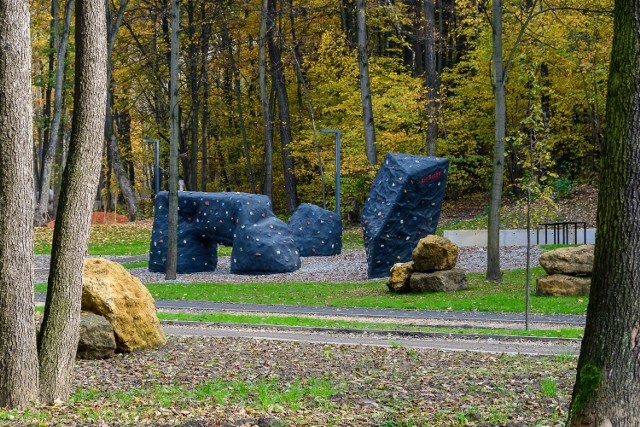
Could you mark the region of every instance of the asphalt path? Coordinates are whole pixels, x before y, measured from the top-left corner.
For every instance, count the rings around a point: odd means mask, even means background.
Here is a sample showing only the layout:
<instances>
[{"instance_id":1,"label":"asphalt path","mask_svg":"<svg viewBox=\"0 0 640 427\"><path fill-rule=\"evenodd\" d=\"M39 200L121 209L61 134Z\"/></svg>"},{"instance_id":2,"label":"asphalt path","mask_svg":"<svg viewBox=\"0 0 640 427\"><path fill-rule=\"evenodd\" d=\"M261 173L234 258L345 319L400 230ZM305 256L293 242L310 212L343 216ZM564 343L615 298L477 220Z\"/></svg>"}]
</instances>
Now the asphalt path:
<instances>
[{"instance_id":1,"label":"asphalt path","mask_svg":"<svg viewBox=\"0 0 640 427\"><path fill-rule=\"evenodd\" d=\"M399 347L448 351L491 353L500 354L520 354L538 356L544 355L549 356L553 355L576 356L580 349L580 340L532 339L515 339L511 337L488 337L427 336L396 335L392 333L369 333L361 331L351 333L310 330L299 330L272 328L248 328L210 324L194 323L188 325L178 322L163 322L163 327L167 335L180 336L200 336L218 338L260 339L265 340L299 342L329 345L358 345L388 347Z\"/></svg>"}]
</instances>

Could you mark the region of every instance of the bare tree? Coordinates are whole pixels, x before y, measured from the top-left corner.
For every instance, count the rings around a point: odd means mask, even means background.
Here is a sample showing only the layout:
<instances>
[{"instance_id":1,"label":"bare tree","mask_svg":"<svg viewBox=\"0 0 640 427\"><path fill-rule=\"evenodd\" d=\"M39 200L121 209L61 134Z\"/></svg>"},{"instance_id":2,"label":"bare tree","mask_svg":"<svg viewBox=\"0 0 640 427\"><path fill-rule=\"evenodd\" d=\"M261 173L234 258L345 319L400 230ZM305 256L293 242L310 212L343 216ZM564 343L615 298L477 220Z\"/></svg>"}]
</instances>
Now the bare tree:
<instances>
[{"instance_id":1,"label":"bare tree","mask_svg":"<svg viewBox=\"0 0 640 427\"><path fill-rule=\"evenodd\" d=\"M31 58L29 0L0 0L0 34L2 38L0 45L0 143L0 268L0 407L25 407L38 396L38 369L35 336L33 274L33 231L32 224L33 200L32 139Z\"/></svg>"},{"instance_id":2,"label":"bare tree","mask_svg":"<svg viewBox=\"0 0 640 427\"><path fill-rule=\"evenodd\" d=\"M82 284L83 261L87 251L92 208L98 182L102 150L102 144L96 143L102 139L107 97L107 34L105 18L105 1L78 0L76 4L76 61L74 113L68 161L64 171L58 215L54 231L52 255L44 317L38 343L40 371L40 397L43 402L50 403L58 399L64 400L68 398L71 388L72 371L78 343Z\"/></svg>"}]
</instances>

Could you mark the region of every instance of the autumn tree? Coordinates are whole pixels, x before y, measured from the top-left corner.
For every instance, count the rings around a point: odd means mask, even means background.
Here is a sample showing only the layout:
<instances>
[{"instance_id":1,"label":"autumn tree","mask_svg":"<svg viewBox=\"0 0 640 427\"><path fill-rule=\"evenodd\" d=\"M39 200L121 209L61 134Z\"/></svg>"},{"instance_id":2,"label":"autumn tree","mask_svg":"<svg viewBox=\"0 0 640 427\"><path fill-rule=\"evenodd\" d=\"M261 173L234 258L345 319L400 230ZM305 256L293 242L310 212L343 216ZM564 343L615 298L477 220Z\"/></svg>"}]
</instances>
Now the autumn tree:
<instances>
[{"instance_id":1,"label":"autumn tree","mask_svg":"<svg viewBox=\"0 0 640 427\"><path fill-rule=\"evenodd\" d=\"M590 297L587 312L587 321L577 368L577 375L570 407L568 426L634 426L640 423L640 220L638 214L640 207L640 3L629 0L615 0L614 35L609 78L606 113L608 120L605 131L598 204L596 245Z\"/></svg>"},{"instance_id":2,"label":"autumn tree","mask_svg":"<svg viewBox=\"0 0 640 427\"><path fill-rule=\"evenodd\" d=\"M35 336L33 274L33 234L31 213L33 209L32 138L31 58L29 2L25 0L0 0L0 7L0 89L0 184L0 407L25 407L38 396L38 369Z\"/></svg>"},{"instance_id":3,"label":"autumn tree","mask_svg":"<svg viewBox=\"0 0 640 427\"><path fill-rule=\"evenodd\" d=\"M89 0L76 0L76 55L74 112L68 162L63 174L59 211L54 231L51 260L44 317L38 342L38 351L40 371L40 400L50 403L57 399L66 400L70 394L73 368L79 334L83 263L88 248L90 219L99 176L102 144L98 143L102 138L107 97L107 34L105 16L105 2Z\"/></svg>"}]
</instances>

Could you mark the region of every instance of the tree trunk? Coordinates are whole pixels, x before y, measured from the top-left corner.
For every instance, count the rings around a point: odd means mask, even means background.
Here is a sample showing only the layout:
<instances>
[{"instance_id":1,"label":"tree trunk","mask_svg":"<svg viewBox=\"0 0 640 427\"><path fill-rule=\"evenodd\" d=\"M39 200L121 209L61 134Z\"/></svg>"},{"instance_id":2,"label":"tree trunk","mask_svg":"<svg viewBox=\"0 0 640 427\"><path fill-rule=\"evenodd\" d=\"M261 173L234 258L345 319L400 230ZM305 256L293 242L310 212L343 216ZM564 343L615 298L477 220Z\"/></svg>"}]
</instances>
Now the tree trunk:
<instances>
[{"instance_id":1,"label":"tree trunk","mask_svg":"<svg viewBox=\"0 0 640 427\"><path fill-rule=\"evenodd\" d=\"M111 165L113 169L128 210L128 220L135 221L137 214L137 199L134 192L122 159L118 145L117 137L113 131L113 118L111 112L113 105L112 95L108 93L108 97L105 122L105 136L107 143L107 147Z\"/></svg>"},{"instance_id":2,"label":"tree trunk","mask_svg":"<svg viewBox=\"0 0 640 427\"><path fill-rule=\"evenodd\" d=\"M46 403L52 403L57 399L66 400L71 390L72 371L78 343L82 284L83 259L87 252L91 213L99 176L102 150L102 144L96 143L102 139L102 127L105 122L105 110L107 90L107 34L105 18L105 1L78 0L76 4L76 51L74 112L68 162L63 175L63 184L60 197L60 208L54 231L52 254L45 311L38 345L40 368L40 399Z\"/></svg>"},{"instance_id":3,"label":"tree trunk","mask_svg":"<svg viewBox=\"0 0 640 427\"><path fill-rule=\"evenodd\" d=\"M39 162L35 176L35 191L37 192L40 186L40 181L42 174L43 160L45 151L45 147L48 143L50 139L51 105L52 87L50 83L51 76L54 76L55 58L55 53L57 49L59 37L59 4L58 0L52 0L51 14L52 18L50 29L48 65L47 81L45 95L45 101L43 109L43 127L44 129L42 142L39 147L37 155Z\"/></svg>"},{"instance_id":4,"label":"tree trunk","mask_svg":"<svg viewBox=\"0 0 640 427\"><path fill-rule=\"evenodd\" d=\"M493 41L492 62L493 66L495 113L495 133L492 180L490 197L487 256L487 280L496 281L501 280L499 239L500 223L500 210L502 194L504 167L504 142L506 131L506 119L505 76L502 59L502 0L493 0Z\"/></svg>"},{"instance_id":5,"label":"tree trunk","mask_svg":"<svg viewBox=\"0 0 640 427\"><path fill-rule=\"evenodd\" d=\"M247 137L242 103L240 75L238 70L233 51L232 41L229 35L227 22L225 18L223 18L222 29L222 42L227 48L230 64L232 70L234 81L234 90L236 101L236 106L243 145L243 151L245 156L247 175L250 186L250 192L255 193L256 191L252 167L249 143Z\"/></svg>"},{"instance_id":6,"label":"tree trunk","mask_svg":"<svg viewBox=\"0 0 640 427\"><path fill-rule=\"evenodd\" d=\"M375 141L375 132L371 93L368 61L367 42L366 17L366 9L365 0L357 0L356 5L356 11L358 35L358 52L359 76L363 114L365 142L365 149L368 161L371 166L377 165L377 157Z\"/></svg>"},{"instance_id":7,"label":"tree trunk","mask_svg":"<svg viewBox=\"0 0 640 427\"><path fill-rule=\"evenodd\" d=\"M178 89L179 43L179 0L171 0L171 33L170 72L170 142L169 165L169 203L168 226L168 247L166 268L165 275L165 280L175 280L177 271L178 205L178 149L180 132L179 121Z\"/></svg>"},{"instance_id":8,"label":"tree trunk","mask_svg":"<svg viewBox=\"0 0 640 427\"><path fill-rule=\"evenodd\" d=\"M193 191L197 191L198 181L197 177L198 163L198 142L199 102L199 90L197 73L197 69L196 44L194 40L195 36L195 7L194 0L188 0L187 5L188 25L187 32L189 36L188 53L187 68L191 99L191 113L190 134L189 161L190 165L189 170L189 189Z\"/></svg>"},{"instance_id":9,"label":"tree trunk","mask_svg":"<svg viewBox=\"0 0 640 427\"><path fill-rule=\"evenodd\" d=\"M275 87L280 123L280 128L286 200L286 207L288 212L291 213L296 209L299 203L298 199L296 179L294 173L294 162L290 152L292 140L291 129L291 122L289 110L289 101L286 89L286 83L284 73L284 66L281 57L281 49L275 41L276 4L274 0L269 0L269 24L267 34L267 38L272 76L272 83Z\"/></svg>"},{"instance_id":10,"label":"tree trunk","mask_svg":"<svg viewBox=\"0 0 640 427\"><path fill-rule=\"evenodd\" d=\"M614 15L614 36L607 99L606 124L599 191L596 245L590 297L587 313L587 322L577 369L577 373L567 426L638 426L640 422L640 218L638 214L640 195L640 53L640 5L634 0L616 0Z\"/></svg>"},{"instance_id":11,"label":"tree trunk","mask_svg":"<svg viewBox=\"0 0 640 427\"><path fill-rule=\"evenodd\" d=\"M209 130L209 106L208 99L210 87L208 68L208 60L209 44L211 29L211 25L210 21L206 19L206 1L201 4L201 19L204 23L202 29L202 43L201 47L202 65L201 63L202 71L203 97L202 104L202 120L201 165L201 191L207 191L208 173L208 152Z\"/></svg>"},{"instance_id":12,"label":"tree trunk","mask_svg":"<svg viewBox=\"0 0 640 427\"><path fill-rule=\"evenodd\" d=\"M434 0L425 0L424 4L425 20L425 63L426 85L427 94L426 105L427 132L426 139L427 145L426 147L428 156L436 156L437 150L438 124L439 98L438 89L438 82L436 58L435 16Z\"/></svg>"},{"instance_id":13,"label":"tree trunk","mask_svg":"<svg viewBox=\"0 0 640 427\"><path fill-rule=\"evenodd\" d=\"M44 152L43 165L41 169L41 178L39 182L38 196L38 200L34 217L34 224L37 226L45 226L49 218L49 191L51 183L52 168L54 161L59 138L59 134L62 111L62 107L64 91L63 86L64 81L66 54L68 43L74 0L68 0L65 7L65 14L63 27L63 31L60 37L55 38L60 40L56 47L57 53L54 94L53 117L51 121L47 146Z\"/></svg>"},{"instance_id":14,"label":"tree trunk","mask_svg":"<svg viewBox=\"0 0 640 427\"><path fill-rule=\"evenodd\" d=\"M265 142L264 178L263 193L273 201L273 161L272 157L273 137L273 126L271 117L267 83L266 70L265 40L267 35L268 11L268 0L262 0L260 29L259 38L259 51L258 55L259 67L259 73L260 93L264 128Z\"/></svg>"},{"instance_id":15,"label":"tree trunk","mask_svg":"<svg viewBox=\"0 0 640 427\"><path fill-rule=\"evenodd\" d=\"M0 49L0 153L2 164L0 171L0 271L0 407L26 407L37 397L38 385L38 369L35 336L33 274L33 233L31 212L33 212L32 134L31 61L29 2L25 0L0 0L0 33L2 37Z\"/></svg>"},{"instance_id":16,"label":"tree trunk","mask_svg":"<svg viewBox=\"0 0 640 427\"><path fill-rule=\"evenodd\" d=\"M130 221L134 221L137 215L137 199L128 177L118 145L117 138L114 133L112 112L113 104L113 95L111 89L108 90L107 97L104 132L104 136L111 161L111 165L116 175L117 180L128 210L128 217ZM108 6L105 11L106 20L109 26L108 31L108 48L107 52L108 58L108 83L110 89L112 75L112 54L115 44L116 37L124 15L128 0L120 0L119 8L116 15L116 19L112 21Z\"/></svg>"}]
</instances>

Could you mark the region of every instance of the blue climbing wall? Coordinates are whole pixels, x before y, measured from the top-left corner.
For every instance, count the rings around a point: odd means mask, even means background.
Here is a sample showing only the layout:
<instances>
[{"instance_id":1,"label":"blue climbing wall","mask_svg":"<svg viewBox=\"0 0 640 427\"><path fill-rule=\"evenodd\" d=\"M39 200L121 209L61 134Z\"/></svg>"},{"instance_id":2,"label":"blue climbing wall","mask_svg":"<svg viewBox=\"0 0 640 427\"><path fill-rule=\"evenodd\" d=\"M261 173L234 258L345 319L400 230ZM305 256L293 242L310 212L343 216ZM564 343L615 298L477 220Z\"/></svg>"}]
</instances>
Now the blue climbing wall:
<instances>
[{"instance_id":1,"label":"blue climbing wall","mask_svg":"<svg viewBox=\"0 0 640 427\"><path fill-rule=\"evenodd\" d=\"M329 256L341 254L342 244L342 222L340 216L336 213L311 204L304 203L299 206L291 217L288 223L289 227L292 231L295 243L300 255L304 257L317 256Z\"/></svg>"},{"instance_id":2,"label":"blue climbing wall","mask_svg":"<svg viewBox=\"0 0 640 427\"><path fill-rule=\"evenodd\" d=\"M449 159L441 158L388 153L385 158L375 178L361 213L361 222L368 264L368 278L376 278L389 276L390 269L395 263L410 261L412 252L419 240L427 235L435 233L439 218L448 174Z\"/></svg>"},{"instance_id":3,"label":"blue climbing wall","mask_svg":"<svg viewBox=\"0 0 640 427\"><path fill-rule=\"evenodd\" d=\"M186 273L214 271L217 265L217 244L232 246L231 263L231 271L235 273L276 273L296 271L300 266L300 258L291 233L286 224L275 217L271 209L270 201L267 196L241 193L179 192L178 230L178 252L177 273ZM155 198L155 212L150 251L149 270L155 272L165 272L168 236L168 192L160 192Z\"/></svg>"}]
</instances>

